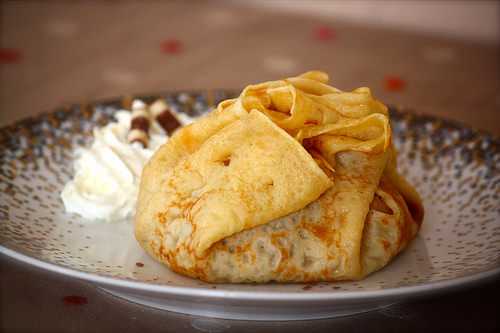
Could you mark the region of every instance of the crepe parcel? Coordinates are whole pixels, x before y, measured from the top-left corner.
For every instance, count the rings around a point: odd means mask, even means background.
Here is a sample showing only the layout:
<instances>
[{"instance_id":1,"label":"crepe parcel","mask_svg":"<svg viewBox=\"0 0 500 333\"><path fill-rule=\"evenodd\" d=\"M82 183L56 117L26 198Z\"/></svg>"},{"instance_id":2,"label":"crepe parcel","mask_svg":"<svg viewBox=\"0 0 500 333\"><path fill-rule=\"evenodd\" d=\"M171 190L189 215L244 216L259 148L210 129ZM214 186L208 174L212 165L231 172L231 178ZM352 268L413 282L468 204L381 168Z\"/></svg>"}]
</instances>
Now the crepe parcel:
<instances>
[{"instance_id":1,"label":"crepe parcel","mask_svg":"<svg viewBox=\"0 0 500 333\"><path fill-rule=\"evenodd\" d=\"M327 84L328 76L321 72L309 72L297 77L247 86L238 98L221 102L216 110L194 123L177 131L166 144L159 149L147 164L143 171L135 221L135 235L140 245L153 257L178 273L211 282L304 282L360 279L388 264L416 236L423 217L423 209L417 192L397 172L396 153L391 141L391 131L387 108L372 97L369 88L360 88L350 92L343 92Z\"/></svg>"}]
</instances>

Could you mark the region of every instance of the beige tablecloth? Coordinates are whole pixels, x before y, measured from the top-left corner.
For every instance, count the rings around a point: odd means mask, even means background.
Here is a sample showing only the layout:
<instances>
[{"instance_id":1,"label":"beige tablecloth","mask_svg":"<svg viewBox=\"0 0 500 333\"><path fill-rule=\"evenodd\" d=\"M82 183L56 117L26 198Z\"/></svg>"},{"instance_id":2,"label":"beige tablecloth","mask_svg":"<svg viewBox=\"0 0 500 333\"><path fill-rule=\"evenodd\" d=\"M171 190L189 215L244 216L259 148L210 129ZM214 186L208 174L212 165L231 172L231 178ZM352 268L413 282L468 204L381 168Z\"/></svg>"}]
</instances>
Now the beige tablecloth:
<instances>
[{"instance_id":1,"label":"beige tablecloth","mask_svg":"<svg viewBox=\"0 0 500 333\"><path fill-rule=\"evenodd\" d=\"M479 44L352 25L323 18L285 14L213 2L152 1L58 2L2 2L1 46L20 52L16 60L3 62L0 66L0 125L63 105L96 99L134 93L197 88L239 88L249 83L289 76L311 69L321 69L329 72L334 85L344 90L365 86L371 87L378 98L387 103L409 107L421 112L455 119L500 135L500 46ZM391 80L393 89L386 89L387 79Z\"/></svg>"}]
</instances>

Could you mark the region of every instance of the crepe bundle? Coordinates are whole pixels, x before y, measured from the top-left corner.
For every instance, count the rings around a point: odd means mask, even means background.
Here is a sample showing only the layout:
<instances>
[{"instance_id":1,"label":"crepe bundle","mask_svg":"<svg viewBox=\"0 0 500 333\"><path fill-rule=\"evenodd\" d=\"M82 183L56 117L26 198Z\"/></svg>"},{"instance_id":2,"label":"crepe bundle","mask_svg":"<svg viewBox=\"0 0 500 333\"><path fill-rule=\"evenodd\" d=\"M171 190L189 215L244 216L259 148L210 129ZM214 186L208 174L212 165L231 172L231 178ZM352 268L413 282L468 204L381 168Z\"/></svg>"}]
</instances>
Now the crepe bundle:
<instances>
[{"instance_id":1,"label":"crepe bundle","mask_svg":"<svg viewBox=\"0 0 500 333\"><path fill-rule=\"evenodd\" d=\"M396 170L396 153L391 141L391 131L387 108L372 97L369 88L360 88L350 92L343 92L328 85L328 76L321 72L309 72L297 77L247 86L238 98L221 102L216 110L192 124L179 130L154 155L143 170L135 222L135 235L141 246L152 256L176 272L210 282L300 282L357 280L383 267L402 250L417 233L423 217L423 209L418 194Z\"/></svg>"}]
</instances>

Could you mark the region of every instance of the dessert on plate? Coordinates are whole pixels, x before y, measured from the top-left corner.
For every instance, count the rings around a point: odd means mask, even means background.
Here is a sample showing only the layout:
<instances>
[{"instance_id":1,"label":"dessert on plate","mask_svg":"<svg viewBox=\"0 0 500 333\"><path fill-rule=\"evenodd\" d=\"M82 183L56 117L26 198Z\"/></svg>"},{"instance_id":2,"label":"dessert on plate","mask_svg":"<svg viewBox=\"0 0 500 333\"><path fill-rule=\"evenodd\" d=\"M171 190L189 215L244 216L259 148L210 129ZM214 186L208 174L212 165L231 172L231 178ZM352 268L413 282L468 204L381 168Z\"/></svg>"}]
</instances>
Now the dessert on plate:
<instances>
[{"instance_id":1,"label":"dessert on plate","mask_svg":"<svg viewBox=\"0 0 500 333\"><path fill-rule=\"evenodd\" d=\"M142 172L135 216L135 235L140 245L153 257L178 273L211 282L305 282L361 279L388 264L417 234L423 218L423 208L418 192L397 172L396 151L392 144L390 122L387 107L372 97L368 87L345 92L328 85L328 74L312 71L296 77L247 86L237 98L221 102L215 110L191 124L176 131L150 158Z\"/></svg>"}]
</instances>

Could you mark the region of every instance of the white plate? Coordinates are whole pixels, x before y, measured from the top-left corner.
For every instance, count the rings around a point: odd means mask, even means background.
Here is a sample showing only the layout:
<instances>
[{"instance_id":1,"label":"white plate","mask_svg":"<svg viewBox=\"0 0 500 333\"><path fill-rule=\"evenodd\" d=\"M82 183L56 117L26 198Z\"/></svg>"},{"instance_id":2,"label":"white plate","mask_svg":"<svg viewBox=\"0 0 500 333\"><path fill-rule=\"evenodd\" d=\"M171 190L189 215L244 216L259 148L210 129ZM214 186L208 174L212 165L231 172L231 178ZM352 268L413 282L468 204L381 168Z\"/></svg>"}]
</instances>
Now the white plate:
<instances>
[{"instance_id":1,"label":"white plate","mask_svg":"<svg viewBox=\"0 0 500 333\"><path fill-rule=\"evenodd\" d=\"M23 121L0 130L0 252L29 264L72 277L87 280L115 295L137 303L173 311L221 318L255 320L294 320L332 317L368 311L410 298L470 285L500 275L500 142L492 137L448 121L392 110L395 143L400 150L400 168L423 196L426 213L422 228L418 236L401 255L385 268L362 281L313 284L217 285L205 283L175 274L146 255L134 240L131 223L113 224L83 224L80 217L65 213L59 194L72 172L71 151L75 146L89 144L91 127L108 122L119 107L119 100L83 107L77 106ZM183 113L199 114L228 95L223 91L213 91L176 94L161 94Z\"/></svg>"}]
</instances>

